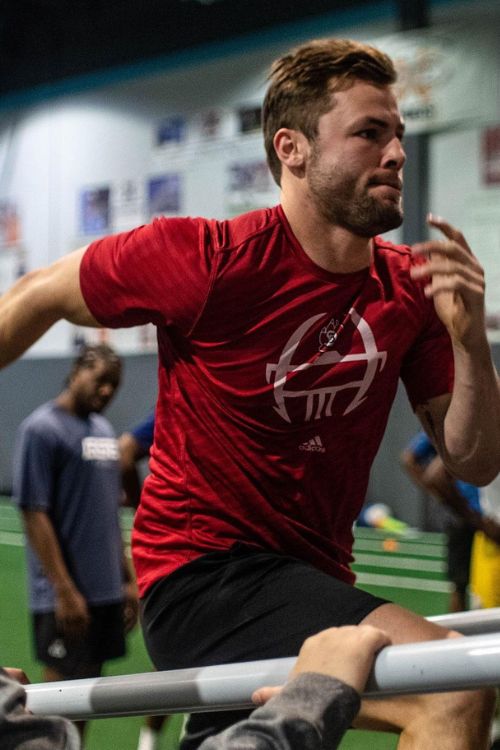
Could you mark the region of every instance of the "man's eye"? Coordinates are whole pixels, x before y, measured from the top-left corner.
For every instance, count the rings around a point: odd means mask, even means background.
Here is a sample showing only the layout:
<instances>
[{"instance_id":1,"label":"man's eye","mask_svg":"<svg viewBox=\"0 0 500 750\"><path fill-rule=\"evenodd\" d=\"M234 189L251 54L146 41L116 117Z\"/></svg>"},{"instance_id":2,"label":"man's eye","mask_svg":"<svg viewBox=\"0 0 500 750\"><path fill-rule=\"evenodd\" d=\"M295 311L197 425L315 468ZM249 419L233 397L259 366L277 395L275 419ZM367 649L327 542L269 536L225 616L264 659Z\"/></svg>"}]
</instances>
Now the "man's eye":
<instances>
[{"instance_id":1,"label":"man's eye","mask_svg":"<svg viewBox=\"0 0 500 750\"><path fill-rule=\"evenodd\" d=\"M361 131L359 131L357 135L362 138L370 140L375 140L377 137L377 133L376 129L371 128L369 129L365 129Z\"/></svg>"}]
</instances>

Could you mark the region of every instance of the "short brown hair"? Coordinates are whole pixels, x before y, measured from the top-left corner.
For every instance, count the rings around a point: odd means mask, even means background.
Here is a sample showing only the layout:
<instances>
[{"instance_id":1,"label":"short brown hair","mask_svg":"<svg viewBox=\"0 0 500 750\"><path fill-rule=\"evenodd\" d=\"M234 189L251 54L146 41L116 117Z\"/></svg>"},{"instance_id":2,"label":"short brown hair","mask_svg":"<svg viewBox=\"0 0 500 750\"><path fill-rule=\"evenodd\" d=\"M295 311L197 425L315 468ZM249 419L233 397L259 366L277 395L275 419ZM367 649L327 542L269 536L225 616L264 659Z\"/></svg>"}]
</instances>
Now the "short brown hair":
<instances>
[{"instance_id":1,"label":"short brown hair","mask_svg":"<svg viewBox=\"0 0 500 750\"><path fill-rule=\"evenodd\" d=\"M281 163L276 154L273 143L275 133L283 126L300 131L309 139L316 137L319 117L333 107L332 93L349 88L357 80L372 82L377 85L388 85L395 82L397 75L391 58L376 48L356 41L340 39L320 39L311 41L296 48L274 62L269 77L270 84L264 100L262 115L265 147L269 167L277 184L281 182Z\"/></svg>"}]
</instances>

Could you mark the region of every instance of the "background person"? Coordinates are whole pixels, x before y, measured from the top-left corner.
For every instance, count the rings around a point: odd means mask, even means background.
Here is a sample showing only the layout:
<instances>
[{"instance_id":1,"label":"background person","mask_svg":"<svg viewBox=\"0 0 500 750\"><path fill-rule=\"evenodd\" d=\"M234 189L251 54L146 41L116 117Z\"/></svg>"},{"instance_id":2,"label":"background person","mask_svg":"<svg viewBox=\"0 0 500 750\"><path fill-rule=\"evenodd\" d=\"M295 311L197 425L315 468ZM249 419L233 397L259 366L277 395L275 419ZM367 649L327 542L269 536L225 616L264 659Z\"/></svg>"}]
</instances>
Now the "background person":
<instances>
[{"instance_id":1,"label":"background person","mask_svg":"<svg viewBox=\"0 0 500 750\"><path fill-rule=\"evenodd\" d=\"M474 607L483 608L500 607L500 474L487 486L480 489L480 502L484 520L483 525L479 527L474 537L471 568L471 584L470 584L472 603Z\"/></svg>"},{"instance_id":2,"label":"background person","mask_svg":"<svg viewBox=\"0 0 500 750\"><path fill-rule=\"evenodd\" d=\"M111 424L101 414L118 388L121 375L121 363L114 351L106 345L86 346L74 362L65 387L57 398L39 407L23 421L18 431L14 456L14 500L21 510L28 543L29 606L32 613L36 656L44 665L45 681L99 676L105 661L125 654L125 631L135 624L137 613L136 586L125 558L118 515L121 491L118 446Z\"/></svg>"},{"instance_id":3,"label":"background person","mask_svg":"<svg viewBox=\"0 0 500 750\"><path fill-rule=\"evenodd\" d=\"M125 494L125 504L129 507L138 508L142 486L138 463L149 456L154 437L154 412L151 412L146 418L130 430L123 433L119 436L118 441L123 487Z\"/></svg>"},{"instance_id":4,"label":"background person","mask_svg":"<svg viewBox=\"0 0 500 750\"><path fill-rule=\"evenodd\" d=\"M467 593L469 582L472 545L475 531L479 529L488 529L490 534L495 534L500 540L500 526L490 523L481 514L479 495L481 491L475 486L455 479L450 475L429 438L423 430L416 434L402 453L400 459L403 467L414 483L452 512L454 516L449 521L446 528L447 542L447 575L454 588L450 601L450 611L458 612L468 609Z\"/></svg>"},{"instance_id":5,"label":"background person","mask_svg":"<svg viewBox=\"0 0 500 750\"><path fill-rule=\"evenodd\" d=\"M119 436L118 441L123 487L125 495L125 505L137 509L139 504L142 485L139 469L139 464L149 455L154 437L154 412L151 412L148 416L129 431L126 431ZM161 731L169 716L156 715L146 717L144 725L140 731L137 750L155 750L159 745Z\"/></svg>"},{"instance_id":6,"label":"background person","mask_svg":"<svg viewBox=\"0 0 500 750\"><path fill-rule=\"evenodd\" d=\"M293 655L307 636L334 625L365 623L382 628L394 642L440 639L448 632L410 612L355 588L351 569L352 525L364 500L370 467L379 447L400 375L414 408L451 473L476 484L488 484L500 468L500 395L485 330L483 270L459 231L437 216L428 221L442 236L408 248L387 243L379 235L402 224L403 125L392 86L396 77L392 61L383 53L356 41L327 39L304 44L275 62L263 108L264 136L270 169L281 186L281 205L224 221L187 218L159 218L149 225L99 240L20 280L0 300L0 366L10 363L62 316L78 325L119 327L156 323L159 347L159 393L150 468L135 521L132 547L143 600L143 627L149 651L158 669ZM493 690L364 701L355 726L401 732L401 749L486 750L494 701ZM236 718L233 712L192 716L183 746L193 748Z\"/></svg>"}]
</instances>

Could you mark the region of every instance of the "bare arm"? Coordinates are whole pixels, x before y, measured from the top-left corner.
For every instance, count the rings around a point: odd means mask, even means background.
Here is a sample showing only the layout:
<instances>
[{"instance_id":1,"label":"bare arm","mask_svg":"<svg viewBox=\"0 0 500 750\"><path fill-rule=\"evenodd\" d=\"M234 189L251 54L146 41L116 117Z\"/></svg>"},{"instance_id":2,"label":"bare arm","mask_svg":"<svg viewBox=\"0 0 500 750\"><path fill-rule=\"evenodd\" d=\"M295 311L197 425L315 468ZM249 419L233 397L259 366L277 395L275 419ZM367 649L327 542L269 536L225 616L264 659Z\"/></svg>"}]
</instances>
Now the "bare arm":
<instances>
[{"instance_id":1,"label":"bare arm","mask_svg":"<svg viewBox=\"0 0 500 750\"><path fill-rule=\"evenodd\" d=\"M84 598L77 588L68 571L55 530L47 513L40 510L22 510L26 534L41 563L45 574L52 584L54 588L56 598L55 617L64 632L75 634L83 632L89 624L90 619L87 604Z\"/></svg>"},{"instance_id":2,"label":"bare arm","mask_svg":"<svg viewBox=\"0 0 500 750\"><path fill-rule=\"evenodd\" d=\"M80 263L86 248L84 247L65 256L50 266L27 274L16 282L0 299L0 368L5 366L16 359L34 343L58 320L65 319L78 325L97 327L99 325L87 308L80 289L79 277Z\"/></svg>"},{"instance_id":3,"label":"bare arm","mask_svg":"<svg viewBox=\"0 0 500 750\"><path fill-rule=\"evenodd\" d=\"M412 270L413 279L424 281L425 294L433 299L437 313L449 332L453 348L455 368L455 380L452 394L438 397L418 407L417 414L434 443L447 469L455 476L478 485L488 484L500 471L500 396L497 377L486 335L484 305L484 272L460 232L440 218L430 218L429 223L444 234L445 240L433 240L415 245L413 252L426 258L426 262Z\"/></svg>"},{"instance_id":4,"label":"bare arm","mask_svg":"<svg viewBox=\"0 0 500 750\"><path fill-rule=\"evenodd\" d=\"M465 498L459 491L440 458L436 457L424 470L423 482L430 493L449 508L473 528L482 532L488 537L498 544L500 540L500 525L494 520L472 509Z\"/></svg>"},{"instance_id":5,"label":"bare arm","mask_svg":"<svg viewBox=\"0 0 500 750\"><path fill-rule=\"evenodd\" d=\"M429 492L428 488L423 480L424 471L424 467L416 458L411 449L405 449L401 454L400 461L403 468L416 485L418 486L426 492Z\"/></svg>"}]
</instances>

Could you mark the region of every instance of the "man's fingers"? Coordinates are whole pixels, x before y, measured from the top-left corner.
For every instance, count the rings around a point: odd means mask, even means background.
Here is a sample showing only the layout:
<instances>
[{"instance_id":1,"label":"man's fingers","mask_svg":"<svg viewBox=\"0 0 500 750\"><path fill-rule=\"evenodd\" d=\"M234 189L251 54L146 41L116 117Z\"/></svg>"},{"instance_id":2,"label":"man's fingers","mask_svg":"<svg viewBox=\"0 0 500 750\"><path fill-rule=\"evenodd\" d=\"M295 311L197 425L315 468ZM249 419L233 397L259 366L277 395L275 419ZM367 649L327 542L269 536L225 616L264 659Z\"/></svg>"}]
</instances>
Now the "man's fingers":
<instances>
[{"instance_id":1,"label":"man's fingers","mask_svg":"<svg viewBox=\"0 0 500 750\"><path fill-rule=\"evenodd\" d=\"M426 258L437 257L444 258L461 263L464 265L481 269L480 264L470 250L454 240L427 240L429 241L417 243L411 247L413 256L422 256Z\"/></svg>"},{"instance_id":2,"label":"man's fingers","mask_svg":"<svg viewBox=\"0 0 500 750\"><path fill-rule=\"evenodd\" d=\"M20 683L24 685L31 684L29 679L23 670L17 668L13 668L5 667L4 669L11 679L13 679Z\"/></svg>"},{"instance_id":3,"label":"man's fingers","mask_svg":"<svg viewBox=\"0 0 500 750\"><path fill-rule=\"evenodd\" d=\"M460 276L465 280L473 284L477 284L484 288L484 275L481 269L475 266L465 265L456 261L447 259L440 256L436 256L427 262L427 263L412 267L410 274L413 279L420 279L437 275L450 276Z\"/></svg>"},{"instance_id":4,"label":"man's fingers","mask_svg":"<svg viewBox=\"0 0 500 750\"><path fill-rule=\"evenodd\" d=\"M282 688L280 687L264 687L256 690L252 695L252 702L256 705L262 705L268 701L268 700L281 692Z\"/></svg>"},{"instance_id":5,"label":"man's fingers","mask_svg":"<svg viewBox=\"0 0 500 750\"><path fill-rule=\"evenodd\" d=\"M470 253L471 250L462 232L439 216L432 214L428 214L427 219L428 224L439 230L449 239L457 243L464 248Z\"/></svg>"},{"instance_id":6,"label":"man's fingers","mask_svg":"<svg viewBox=\"0 0 500 750\"><path fill-rule=\"evenodd\" d=\"M391 639L388 633L376 627L367 624L358 626L361 633L361 636L368 647L374 654L386 646L391 644Z\"/></svg>"}]
</instances>

